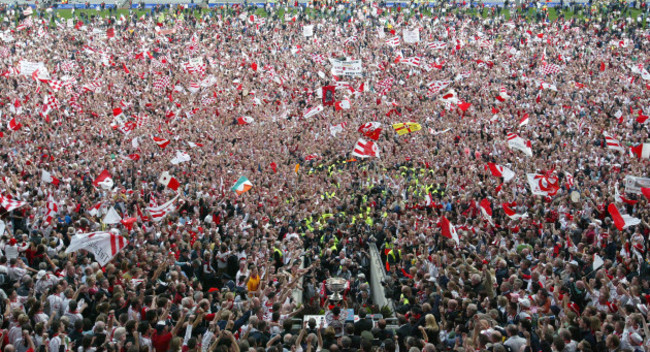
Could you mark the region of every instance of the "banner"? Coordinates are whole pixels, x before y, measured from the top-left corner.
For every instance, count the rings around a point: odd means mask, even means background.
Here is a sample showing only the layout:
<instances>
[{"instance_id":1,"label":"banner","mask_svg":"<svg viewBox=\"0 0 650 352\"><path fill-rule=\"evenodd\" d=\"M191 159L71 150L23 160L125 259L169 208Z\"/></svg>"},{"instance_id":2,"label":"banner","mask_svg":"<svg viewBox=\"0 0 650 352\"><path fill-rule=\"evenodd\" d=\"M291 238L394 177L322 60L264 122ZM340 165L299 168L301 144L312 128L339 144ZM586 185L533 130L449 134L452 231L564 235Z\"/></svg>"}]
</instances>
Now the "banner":
<instances>
[{"instance_id":1,"label":"banner","mask_svg":"<svg viewBox=\"0 0 650 352\"><path fill-rule=\"evenodd\" d=\"M313 33L314 25L307 25L303 27L303 36L308 37L313 36Z\"/></svg>"},{"instance_id":2,"label":"banner","mask_svg":"<svg viewBox=\"0 0 650 352\"><path fill-rule=\"evenodd\" d=\"M641 188L650 188L650 178L646 178L630 176L625 176L625 193L642 194Z\"/></svg>"},{"instance_id":3,"label":"banner","mask_svg":"<svg viewBox=\"0 0 650 352\"><path fill-rule=\"evenodd\" d=\"M404 42L409 44L416 43L420 41L420 36L419 29L417 28L412 30L408 30L404 29L403 32L403 36Z\"/></svg>"},{"instance_id":4,"label":"banner","mask_svg":"<svg viewBox=\"0 0 650 352\"><path fill-rule=\"evenodd\" d=\"M34 71L39 70L42 75L40 76L44 76L49 75L49 74L43 62L32 62L24 60L19 61L19 66L20 72L21 74L27 76L31 76Z\"/></svg>"},{"instance_id":5,"label":"banner","mask_svg":"<svg viewBox=\"0 0 650 352\"><path fill-rule=\"evenodd\" d=\"M322 87L322 104L325 106L329 106L334 105L335 101L335 87L333 86L324 86L326 87Z\"/></svg>"},{"instance_id":6,"label":"banner","mask_svg":"<svg viewBox=\"0 0 650 352\"><path fill-rule=\"evenodd\" d=\"M341 60L330 59L330 63L332 64L331 74L337 76L353 76L358 77L362 76L363 69L362 68L362 61L360 60L343 61Z\"/></svg>"}]
</instances>

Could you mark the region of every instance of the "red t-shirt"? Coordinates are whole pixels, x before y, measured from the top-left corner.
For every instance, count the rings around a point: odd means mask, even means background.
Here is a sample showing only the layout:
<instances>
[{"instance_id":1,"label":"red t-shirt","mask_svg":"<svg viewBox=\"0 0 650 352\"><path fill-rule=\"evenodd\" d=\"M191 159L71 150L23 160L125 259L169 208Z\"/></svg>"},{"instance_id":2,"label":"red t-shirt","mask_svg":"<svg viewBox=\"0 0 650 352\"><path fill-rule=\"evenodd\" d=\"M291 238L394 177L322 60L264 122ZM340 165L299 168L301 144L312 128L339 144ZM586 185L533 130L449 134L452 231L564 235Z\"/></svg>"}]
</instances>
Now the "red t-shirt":
<instances>
[{"instance_id":1,"label":"red t-shirt","mask_svg":"<svg viewBox=\"0 0 650 352\"><path fill-rule=\"evenodd\" d=\"M152 344L156 352L167 352L169 346L172 339L172 334L169 332L163 333L159 335L155 330L151 338Z\"/></svg>"}]
</instances>

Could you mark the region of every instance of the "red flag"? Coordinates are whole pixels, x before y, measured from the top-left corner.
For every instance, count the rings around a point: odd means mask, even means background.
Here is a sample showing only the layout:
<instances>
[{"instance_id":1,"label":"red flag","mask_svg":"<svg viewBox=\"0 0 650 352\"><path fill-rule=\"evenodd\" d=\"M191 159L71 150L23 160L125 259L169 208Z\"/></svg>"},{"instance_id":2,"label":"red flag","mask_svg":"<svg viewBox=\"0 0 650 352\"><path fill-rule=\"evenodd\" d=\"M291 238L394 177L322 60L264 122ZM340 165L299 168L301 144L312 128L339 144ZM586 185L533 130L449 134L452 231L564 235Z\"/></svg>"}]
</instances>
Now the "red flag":
<instances>
[{"instance_id":1,"label":"red flag","mask_svg":"<svg viewBox=\"0 0 650 352\"><path fill-rule=\"evenodd\" d=\"M442 230L442 236L446 237L447 238L452 239L456 242L457 246L459 243L459 239L456 231L455 228L449 221L446 217L443 216L440 223Z\"/></svg>"},{"instance_id":2,"label":"red flag","mask_svg":"<svg viewBox=\"0 0 650 352\"><path fill-rule=\"evenodd\" d=\"M641 188L641 191L644 196L649 200L650 200L650 188Z\"/></svg>"},{"instance_id":3,"label":"red flag","mask_svg":"<svg viewBox=\"0 0 650 352\"><path fill-rule=\"evenodd\" d=\"M22 125L22 124L17 122L15 117L11 119L8 124L8 128L13 131L17 131L21 129Z\"/></svg>"},{"instance_id":4,"label":"red flag","mask_svg":"<svg viewBox=\"0 0 650 352\"><path fill-rule=\"evenodd\" d=\"M469 108L471 105L471 103L466 102L462 102L457 106L464 112L466 112Z\"/></svg>"},{"instance_id":5,"label":"red flag","mask_svg":"<svg viewBox=\"0 0 650 352\"><path fill-rule=\"evenodd\" d=\"M106 34L108 38L111 38L115 37L115 33L114 28L108 28Z\"/></svg>"},{"instance_id":6,"label":"red flag","mask_svg":"<svg viewBox=\"0 0 650 352\"><path fill-rule=\"evenodd\" d=\"M600 65L600 69L601 73L603 70L604 72L606 67L604 62L601 62Z\"/></svg>"},{"instance_id":7,"label":"red flag","mask_svg":"<svg viewBox=\"0 0 650 352\"><path fill-rule=\"evenodd\" d=\"M251 69L256 72L257 72L258 66L256 62L253 62L251 65Z\"/></svg>"},{"instance_id":8,"label":"red flag","mask_svg":"<svg viewBox=\"0 0 650 352\"><path fill-rule=\"evenodd\" d=\"M122 64L124 72L128 74L130 73L129 69L126 67L125 63Z\"/></svg>"},{"instance_id":9,"label":"red flag","mask_svg":"<svg viewBox=\"0 0 650 352\"><path fill-rule=\"evenodd\" d=\"M277 173L277 164L275 162L272 162L271 161L270 166L274 173Z\"/></svg>"},{"instance_id":10,"label":"red flag","mask_svg":"<svg viewBox=\"0 0 650 352\"><path fill-rule=\"evenodd\" d=\"M129 217L131 218L126 218L121 220L120 223L123 225L130 231L132 230L133 226L137 219L136 217Z\"/></svg>"}]
</instances>

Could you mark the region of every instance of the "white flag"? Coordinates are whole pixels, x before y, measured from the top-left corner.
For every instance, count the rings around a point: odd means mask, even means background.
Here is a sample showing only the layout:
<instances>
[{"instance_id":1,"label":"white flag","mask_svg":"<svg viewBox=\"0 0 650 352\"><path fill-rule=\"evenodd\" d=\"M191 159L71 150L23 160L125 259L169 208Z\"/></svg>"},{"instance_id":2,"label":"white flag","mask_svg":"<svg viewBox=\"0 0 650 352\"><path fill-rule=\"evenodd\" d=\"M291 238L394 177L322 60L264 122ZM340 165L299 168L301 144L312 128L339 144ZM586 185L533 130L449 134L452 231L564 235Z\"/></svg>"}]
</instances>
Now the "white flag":
<instances>
[{"instance_id":1,"label":"white flag","mask_svg":"<svg viewBox=\"0 0 650 352\"><path fill-rule=\"evenodd\" d=\"M171 161L172 164L175 165L179 164L183 162L190 161L191 159L190 155L184 152L178 151L177 150L176 155Z\"/></svg>"},{"instance_id":2,"label":"white flag","mask_svg":"<svg viewBox=\"0 0 650 352\"><path fill-rule=\"evenodd\" d=\"M115 207L111 207L105 216L102 223L110 225L119 223L121 220L121 218L117 212L114 208Z\"/></svg>"}]
</instances>

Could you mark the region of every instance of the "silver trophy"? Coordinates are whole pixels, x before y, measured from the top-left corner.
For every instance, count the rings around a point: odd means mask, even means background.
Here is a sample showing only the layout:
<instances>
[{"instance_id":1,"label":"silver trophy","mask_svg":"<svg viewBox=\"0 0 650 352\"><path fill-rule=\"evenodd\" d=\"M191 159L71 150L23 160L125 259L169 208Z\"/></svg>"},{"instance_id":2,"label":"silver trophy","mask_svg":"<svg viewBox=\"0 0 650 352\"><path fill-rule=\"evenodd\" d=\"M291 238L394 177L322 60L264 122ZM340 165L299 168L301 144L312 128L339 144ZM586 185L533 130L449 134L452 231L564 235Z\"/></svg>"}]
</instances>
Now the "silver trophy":
<instances>
[{"instance_id":1,"label":"silver trophy","mask_svg":"<svg viewBox=\"0 0 650 352\"><path fill-rule=\"evenodd\" d=\"M331 277L333 278L328 278L326 284L328 289L334 293L328 296L330 301L335 302L341 301L343 298L340 292L344 291L347 283L346 279L338 277Z\"/></svg>"}]
</instances>

